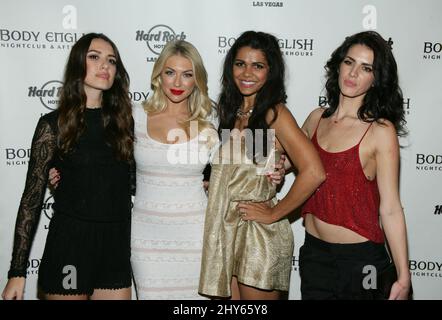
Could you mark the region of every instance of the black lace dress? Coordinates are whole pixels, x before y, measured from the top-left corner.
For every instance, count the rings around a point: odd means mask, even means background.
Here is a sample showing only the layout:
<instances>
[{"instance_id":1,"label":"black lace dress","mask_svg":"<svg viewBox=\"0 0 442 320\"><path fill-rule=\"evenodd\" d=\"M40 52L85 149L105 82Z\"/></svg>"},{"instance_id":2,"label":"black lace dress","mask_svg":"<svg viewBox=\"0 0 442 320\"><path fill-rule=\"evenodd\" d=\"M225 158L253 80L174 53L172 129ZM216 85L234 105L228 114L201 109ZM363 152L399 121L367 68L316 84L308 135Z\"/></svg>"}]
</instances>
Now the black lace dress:
<instances>
[{"instance_id":1,"label":"black lace dress","mask_svg":"<svg viewBox=\"0 0 442 320\"><path fill-rule=\"evenodd\" d=\"M86 128L73 152L66 156L60 157L57 148L57 126L58 112L54 111L40 118L33 137L31 152L25 187L22 197L16 222L14 245L11 264L8 277L25 277L27 264L33 238L37 227L47 183L49 168L56 167L60 172L61 180L54 193L54 214L51 220L39 272L39 284L43 292L51 294L92 294L94 288L111 289L131 287L130 243L131 194L134 188L134 162L128 163L117 160L111 148L106 142L101 109L87 109L85 116Z\"/></svg>"}]
</instances>

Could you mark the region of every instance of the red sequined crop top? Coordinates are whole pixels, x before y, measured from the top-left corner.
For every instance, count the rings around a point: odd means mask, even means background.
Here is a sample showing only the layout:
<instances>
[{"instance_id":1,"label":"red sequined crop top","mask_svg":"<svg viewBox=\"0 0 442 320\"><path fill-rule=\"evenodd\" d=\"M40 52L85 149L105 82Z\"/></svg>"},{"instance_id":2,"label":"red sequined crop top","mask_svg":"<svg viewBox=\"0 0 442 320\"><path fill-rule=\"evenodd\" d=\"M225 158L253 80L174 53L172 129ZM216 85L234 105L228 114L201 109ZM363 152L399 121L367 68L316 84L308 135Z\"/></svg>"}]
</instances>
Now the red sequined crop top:
<instances>
[{"instance_id":1,"label":"red sequined crop top","mask_svg":"<svg viewBox=\"0 0 442 320\"><path fill-rule=\"evenodd\" d=\"M360 144L371 125L363 135L358 144L342 152L328 152L320 147L317 140L317 132L318 125L312 138L312 142L316 148L321 159L326 172L326 179L304 205L302 211L302 216L305 217L305 214L310 213L314 215L319 219L327 223L344 227L351 230L376 243L384 243L384 235L379 223L379 210L380 198L376 180L371 181L367 179L364 173L360 162L359 151Z\"/></svg>"}]
</instances>

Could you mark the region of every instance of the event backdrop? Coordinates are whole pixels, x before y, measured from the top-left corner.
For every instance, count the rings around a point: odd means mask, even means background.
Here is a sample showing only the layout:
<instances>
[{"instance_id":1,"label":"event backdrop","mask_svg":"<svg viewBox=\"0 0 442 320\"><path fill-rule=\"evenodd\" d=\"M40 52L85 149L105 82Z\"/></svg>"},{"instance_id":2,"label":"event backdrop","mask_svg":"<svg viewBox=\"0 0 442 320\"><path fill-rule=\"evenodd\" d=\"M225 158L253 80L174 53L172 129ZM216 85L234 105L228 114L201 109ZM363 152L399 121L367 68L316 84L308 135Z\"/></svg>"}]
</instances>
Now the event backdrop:
<instances>
[{"instance_id":1,"label":"event backdrop","mask_svg":"<svg viewBox=\"0 0 442 320\"><path fill-rule=\"evenodd\" d=\"M190 41L199 49L208 71L211 98L217 100L222 61L232 42L243 31L252 29L272 33L279 39L287 67L288 106L300 125L315 107L324 104L324 65L333 50L349 35L364 30L376 30L391 42L398 65L409 132L408 137L402 139L400 192L408 226L410 266L416 299L442 299L442 194L440 186L442 174L442 151L440 123L442 116L442 21L440 17L442 2L438 0L292 0L270 1L234 0L132 0L124 1L98 0L94 1L78 0L2 0L0 6L0 237L0 290L4 288L12 250L14 224L27 170L31 140L38 118L56 108L63 70L70 48L82 34L93 31L107 34L118 46L131 79L130 93L133 103L140 103L150 95L150 74L154 62L165 43L173 39L184 39ZM29 260L25 299L37 299L36 280L48 225L52 215L53 198L47 193L42 209L40 223ZM304 240L304 232L300 218L295 216L292 226L296 239L289 299L300 299L298 264L298 251ZM279 196L284 196L293 180L294 176L288 176Z\"/></svg>"}]
</instances>

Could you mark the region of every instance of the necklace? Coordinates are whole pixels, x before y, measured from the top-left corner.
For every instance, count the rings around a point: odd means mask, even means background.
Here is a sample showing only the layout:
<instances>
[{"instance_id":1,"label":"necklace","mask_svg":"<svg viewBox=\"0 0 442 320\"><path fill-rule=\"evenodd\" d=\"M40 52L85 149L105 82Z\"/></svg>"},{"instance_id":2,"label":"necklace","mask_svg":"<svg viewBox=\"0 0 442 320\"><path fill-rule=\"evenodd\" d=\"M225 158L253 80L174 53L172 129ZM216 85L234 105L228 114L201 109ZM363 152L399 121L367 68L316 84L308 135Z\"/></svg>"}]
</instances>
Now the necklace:
<instances>
[{"instance_id":1,"label":"necklace","mask_svg":"<svg viewBox=\"0 0 442 320\"><path fill-rule=\"evenodd\" d=\"M242 111L239 107L236 113L236 116L240 118L245 118L243 117L251 116L251 115L253 112L253 107L247 111Z\"/></svg>"}]
</instances>

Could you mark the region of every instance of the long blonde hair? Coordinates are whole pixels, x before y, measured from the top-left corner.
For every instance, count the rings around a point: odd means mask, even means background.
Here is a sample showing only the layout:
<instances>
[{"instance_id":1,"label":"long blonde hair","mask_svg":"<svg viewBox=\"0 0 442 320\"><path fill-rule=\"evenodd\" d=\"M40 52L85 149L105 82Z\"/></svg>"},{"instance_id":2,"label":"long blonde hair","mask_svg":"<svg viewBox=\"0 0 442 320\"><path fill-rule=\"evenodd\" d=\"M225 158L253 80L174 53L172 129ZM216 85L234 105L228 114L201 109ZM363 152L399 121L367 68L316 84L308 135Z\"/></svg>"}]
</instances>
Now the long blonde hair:
<instances>
[{"instance_id":1,"label":"long blonde hair","mask_svg":"<svg viewBox=\"0 0 442 320\"><path fill-rule=\"evenodd\" d=\"M208 95L207 73L200 55L196 48L189 42L182 40L178 40L168 42L157 59L154 65L151 77L151 88L154 94L142 104L148 115L163 111L167 106L167 98L161 87L161 73L167 60L171 57L177 55L189 59L192 64L195 81L195 87L188 99L188 110L190 114L189 118L181 122L182 125L189 136L190 121L198 121L198 132L200 133L205 129L213 129L213 124L208 120L213 108L213 104Z\"/></svg>"}]
</instances>

